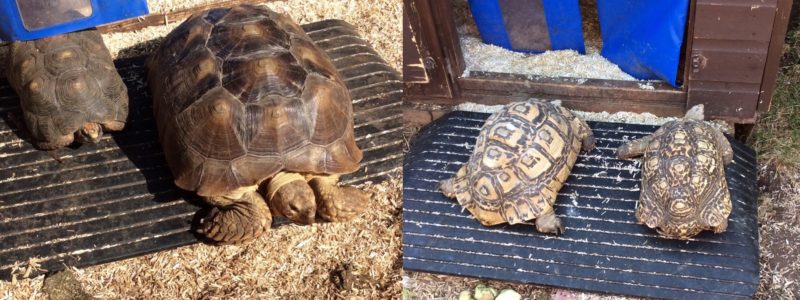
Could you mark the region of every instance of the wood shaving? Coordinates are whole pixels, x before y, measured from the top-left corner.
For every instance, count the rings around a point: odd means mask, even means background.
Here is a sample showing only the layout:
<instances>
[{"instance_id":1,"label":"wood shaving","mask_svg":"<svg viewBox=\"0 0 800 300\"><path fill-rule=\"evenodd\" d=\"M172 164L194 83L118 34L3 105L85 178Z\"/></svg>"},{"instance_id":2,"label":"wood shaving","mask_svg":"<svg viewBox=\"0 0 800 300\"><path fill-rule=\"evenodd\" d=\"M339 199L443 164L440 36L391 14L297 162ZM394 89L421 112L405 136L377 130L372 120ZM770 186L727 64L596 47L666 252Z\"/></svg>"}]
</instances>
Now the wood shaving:
<instances>
[{"instance_id":1,"label":"wood shaving","mask_svg":"<svg viewBox=\"0 0 800 300\"><path fill-rule=\"evenodd\" d=\"M460 40L466 66L462 77L469 77L476 71L530 75L535 76L617 80L635 81L635 78L625 73L616 65L608 61L597 52L582 55L574 50L566 50L548 51L538 54L529 54L511 51L504 48L483 43L478 37L462 36Z\"/></svg>"},{"instance_id":2,"label":"wood shaving","mask_svg":"<svg viewBox=\"0 0 800 300\"><path fill-rule=\"evenodd\" d=\"M167 25L159 26L154 26L135 31L102 34L103 39L113 58L125 58L138 56L150 53L154 51L167 34L180 25L180 22L175 22Z\"/></svg>"},{"instance_id":3,"label":"wood shaving","mask_svg":"<svg viewBox=\"0 0 800 300\"><path fill-rule=\"evenodd\" d=\"M151 14L172 12L194 7L211 4L220 1L216 0L182 0L178 1L160 0L147 0L148 7Z\"/></svg>"},{"instance_id":4,"label":"wood shaving","mask_svg":"<svg viewBox=\"0 0 800 300\"><path fill-rule=\"evenodd\" d=\"M378 184L368 184L363 188L373 195L364 215L345 223L320 223L307 226L286 225L273 229L254 242L243 245L219 246L199 244L82 269L72 268L87 293L96 298L106 299L321 299L341 298L380 299L394 298L401 293L401 223L402 182L397 178ZM44 275L34 278L12 282L0 281L0 299L26 299L42 297L41 289ZM355 277L361 279L350 289L339 289L331 280L332 273L346 266ZM20 268L22 274L29 266L21 263Z\"/></svg>"},{"instance_id":5,"label":"wood shaving","mask_svg":"<svg viewBox=\"0 0 800 300\"><path fill-rule=\"evenodd\" d=\"M800 239L800 194L800 170L793 168L778 167L774 166L761 166L759 173L760 182L766 183L765 189L759 197L758 216L759 230L760 278L760 284L756 299L796 299L800 294L800 258L800 252L796 246ZM772 178L762 178L770 176L766 173L772 173Z\"/></svg>"}]
</instances>

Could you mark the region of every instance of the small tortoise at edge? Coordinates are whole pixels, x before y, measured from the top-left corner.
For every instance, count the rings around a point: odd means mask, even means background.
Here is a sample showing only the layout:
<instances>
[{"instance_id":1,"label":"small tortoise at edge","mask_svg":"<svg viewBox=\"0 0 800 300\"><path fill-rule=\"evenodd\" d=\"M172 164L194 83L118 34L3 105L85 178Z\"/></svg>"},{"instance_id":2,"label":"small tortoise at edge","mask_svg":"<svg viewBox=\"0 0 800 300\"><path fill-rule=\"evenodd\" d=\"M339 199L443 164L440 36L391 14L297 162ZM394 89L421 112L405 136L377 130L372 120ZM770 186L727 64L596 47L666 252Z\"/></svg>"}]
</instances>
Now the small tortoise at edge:
<instances>
[{"instance_id":1,"label":"small tortoise at edge","mask_svg":"<svg viewBox=\"0 0 800 300\"><path fill-rule=\"evenodd\" d=\"M483 126L476 142L474 151L468 162L460 168L455 177L441 182L440 188L445 196L456 199L484 225L489 226L505 223L513 224L526 223L534 219L537 230L541 232L559 234L564 232L564 227L554 213L553 206L558 192L568 177L580 151L591 151L594 147L595 139L588 125L565 108L546 102L532 99L525 102L512 103L490 117Z\"/></svg>"},{"instance_id":2,"label":"small tortoise at edge","mask_svg":"<svg viewBox=\"0 0 800 300\"><path fill-rule=\"evenodd\" d=\"M19 96L25 124L29 135L36 147L46 150L52 150L69 145L76 140L80 142L97 142L102 136L104 131L119 131L124 128L128 113L128 98L127 89L115 67L111 55L106 47L100 34L95 30L86 30L44 38L33 41L18 41L11 44L8 59L7 75L9 83Z\"/></svg>"},{"instance_id":3,"label":"small tortoise at edge","mask_svg":"<svg viewBox=\"0 0 800 300\"><path fill-rule=\"evenodd\" d=\"M347 221L362 212L370 195L351 187L337 187L338 175L357 171L363 152L355 145L351 96L330 58L313 43L300 26L287 17L260 6L241 5L230 8L214 9L192 16L168 35L148 63L148 75L160 140L177 186L193 191L214 207L204 219L197 231L215 242L229 243L242 242L256 238L271 227L272 213L300 223L312 223L317 215L328 221Z\"/></svg>"},{"instance_id":4,"label":"small tortoise at edge","mask_svg":"<svg viewBox=\"0 0 800 300\"><path fill-rule=\"evenodd\" d=\"M656 230L662 235L669 238L686 240L704 230L712 230L717 234L726 230L732 205L724 170L732 160L733 154L730 143L719 130L703 122L703 105L698 105L689 110L684 118L666 123L653 134L630 142L620 147L617 151L618 158L627 159L643 155L640 201L637 206L636 215L638 222Z\"/></svg>"}]
</instances>

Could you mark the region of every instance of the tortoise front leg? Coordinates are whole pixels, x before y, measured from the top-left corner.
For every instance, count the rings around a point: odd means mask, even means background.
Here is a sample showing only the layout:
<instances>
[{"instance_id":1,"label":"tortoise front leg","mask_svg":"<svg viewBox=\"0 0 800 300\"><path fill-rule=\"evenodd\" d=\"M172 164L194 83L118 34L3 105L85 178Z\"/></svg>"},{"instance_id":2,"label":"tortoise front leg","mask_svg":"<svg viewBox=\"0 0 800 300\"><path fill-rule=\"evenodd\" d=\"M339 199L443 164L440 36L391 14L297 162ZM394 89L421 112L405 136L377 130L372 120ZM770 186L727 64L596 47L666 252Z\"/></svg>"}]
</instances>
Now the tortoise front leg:
<instances>
[{"instance_id":1,"label":"tortoise front leg","mask_svg":"<svg viewBox=\"0 0 800 300\"><path fill-rule=\"evenodd\" d=\"M216 206L201 220L200 228L196 231L216 243L229 244L247 242L258 237L270 228L272 221L272 216L263 198L254 189L238 195L211 197L204 198L208 203Z\"/></svg>"},{"instance_id":2,"label":"tortoise front leg","mask_svg":"<svg viewBox=\"0 0 800 300\"><path fill-rule=\"evenodd\" d=\"M317 211L324 220L332 222L342 222L350 220L361 214L363 212L370 197L369 194L353 187L341 187L337 186L338 176L315 177L308 182L316 196L317 202Z\"/></svg>"},{"instance_id":3,"label":"tortoise front leg","mask_svg":"<svg viewBox=\"0 0 800 300\"><path fill-rule=\"evenodd\" d=\"M646 136L642 138L635 140L629 142L621 146L617 150L617 157L621 159L628 159L642 155L643 155L652 139L652 135L650 136Z\"/></svg>"}]
</instances>

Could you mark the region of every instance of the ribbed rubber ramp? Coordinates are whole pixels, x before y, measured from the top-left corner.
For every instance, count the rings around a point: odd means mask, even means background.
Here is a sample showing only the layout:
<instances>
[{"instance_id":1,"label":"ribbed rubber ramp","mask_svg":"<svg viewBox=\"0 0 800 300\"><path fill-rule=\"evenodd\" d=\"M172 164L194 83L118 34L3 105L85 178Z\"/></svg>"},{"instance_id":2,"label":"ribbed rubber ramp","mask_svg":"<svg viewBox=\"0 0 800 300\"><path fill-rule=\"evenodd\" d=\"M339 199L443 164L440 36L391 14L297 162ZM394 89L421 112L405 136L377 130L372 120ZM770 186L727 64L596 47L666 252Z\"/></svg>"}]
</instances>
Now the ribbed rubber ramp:
<instances>
[{"instance_id":1,"label":"ribbed rubber ramp","mask_svg":"<svg viewBox=\"0 0 800 300\"><path fill-rule=\"evenodd\" d=\"M62 162L57 161L48 153L34 149L29 143L20 139L22 134L11 116L20 113L18 99L4 79L0 79L0 173L0 278L8 279L15 263L24 267L32 258L48 271L60 270L65 265L84 266L111 261L194 243L199 240L189 231L192 217L200 207L189 203L200 203L192 193L181 191L174 186L159 143L144 77L144 57L118 61L117 66L129 90L131 112L126 130L105 136L99 143L84 145L76 149L62 149L54 153ZM401 104L402 86L399 74L384 61L356 32L352 26L342 21L328 20L303 26L313 40L331 56L351 91L355 113L355 130L358 144L365 153L361 170L342 178L342 182L354 184L370 181L377 182L401 168L403 149Z\"/></svg>"},{"instance_id":2,"label":"ribbed rubber ramp","mask_svg":"<svg viewBox=\"0 0 800 300\"><path fill-rule=\"evenodd\" d=\"M657 126L589 122L597 139L597 149L580 156L557 200L555 210L566 228L566 233L558 237L540 234L530 225L484 227L456 202L446 198L435 189L439 181L451 177L470 156L479 131L489 114L456 111L448 114L421 131L406 157L404 166L403 245L404 266L406 270L438 273L539 284L614 294L681 299L731 299L751 297L757 289L759 276L757 216L756 160L754 151L735 141L731 141L735 153L734 162L726 168L726 174L733 202L733 208L727 232L717 235L706 231L690 241L661 239L655 231L636 223L634 211L639 197L640 163L636 161L616 159L615 151L624 141L648 135L656 130Z\"/></svg>"}]
</instances>

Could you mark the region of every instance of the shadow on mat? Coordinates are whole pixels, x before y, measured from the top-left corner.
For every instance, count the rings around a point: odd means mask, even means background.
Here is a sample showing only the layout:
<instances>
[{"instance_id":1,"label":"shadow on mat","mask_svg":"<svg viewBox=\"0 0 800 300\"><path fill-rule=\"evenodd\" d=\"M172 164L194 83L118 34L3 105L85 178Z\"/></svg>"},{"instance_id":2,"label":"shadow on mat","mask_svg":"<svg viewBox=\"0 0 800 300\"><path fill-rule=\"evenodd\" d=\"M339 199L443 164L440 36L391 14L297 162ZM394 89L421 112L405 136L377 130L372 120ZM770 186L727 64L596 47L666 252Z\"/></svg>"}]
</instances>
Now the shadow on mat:
<instances>
[{"instance_id":1,"label":"shadow on mat","mask_svg":"<svg viewBox=\"0 0 800 300\"><path fill-rule=\"evenodd\" d=\"M161 145L158 139L158 133L152 110L152 100L149 94L147 84L147 70L145 65L148 54L141 53L154 50L162 39L154 39L120 50L119 56L128 58L119 59L115 62L128 89L129 101L129 110L128 123L122 132L130 131L134 134L113 134L113 138L119 147L146 179L148 191L154 197L151 201L162 202L183 201L198 208L191 221L190 231L199 241L204 241L203 237L195 233L201 218L206 215L211 208L198 196L194 192L183 190L174 185L172 174L166 162Z\"/></svg>"}]
</instances>

